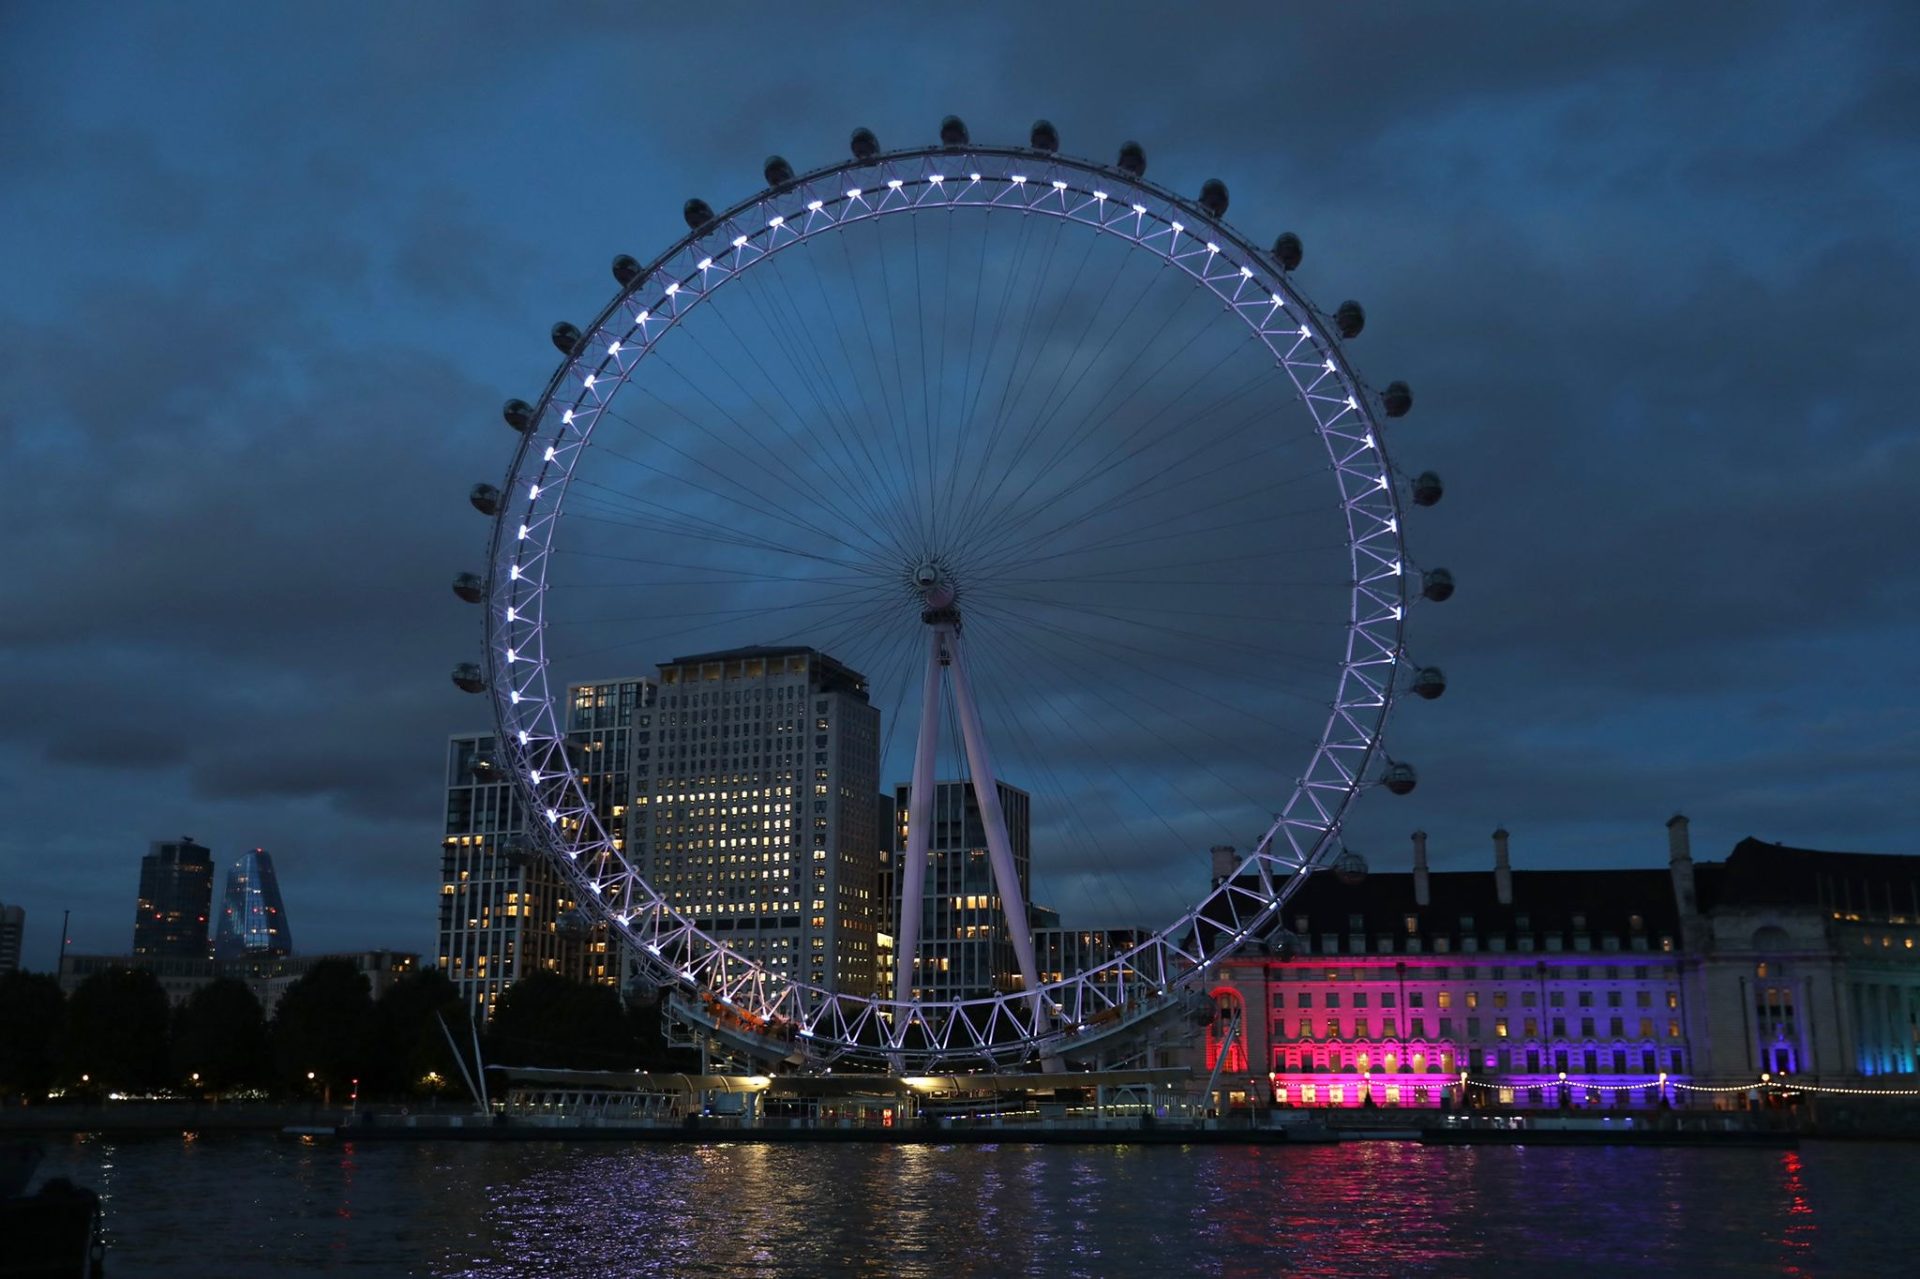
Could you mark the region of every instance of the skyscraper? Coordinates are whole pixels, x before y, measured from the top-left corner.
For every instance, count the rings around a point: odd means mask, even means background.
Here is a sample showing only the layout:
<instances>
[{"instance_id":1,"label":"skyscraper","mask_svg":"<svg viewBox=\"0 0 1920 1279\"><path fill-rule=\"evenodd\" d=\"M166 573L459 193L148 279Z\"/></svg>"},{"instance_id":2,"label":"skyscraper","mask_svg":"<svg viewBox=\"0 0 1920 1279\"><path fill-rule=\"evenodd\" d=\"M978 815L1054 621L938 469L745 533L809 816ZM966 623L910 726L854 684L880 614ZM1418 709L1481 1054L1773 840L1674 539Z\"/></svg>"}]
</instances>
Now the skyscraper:
<instances>
[{"instance_id":1,"label":"skyscraper","mask_svg":"<svg viewBox=\"0 0 1920 1279\"><path fill-rule=\"evenodd\" d=\"M19 970L23 943L25 912L23 907L0 903L0 975Z\"/></svg>"},{"instance_id":2,"label":"skyscraper","mask_svg":"<svg viewBox=\"0 0 1920 1279\"><path fill-rule=\"evenodd\" d=\"M877 825L879 712L869 703L867 679L825 654L807 647L751 647L682 657L663 665L651 740L636 742L635 812L628 828L630 858L651 885L700 927L779 974L863 993L873 991L876 971L877 869L881 832Z\"/></svg>"},{"instance_id":3,"label":"skyscraper","mask_svg":"<svg viewBox=\"0 0 1920 1279\"><path fill-rule=\"evenodd\" d=\"M519 793L500 761L493 735L468 733L450 738L438 951L440 965L482 1022L489 1017L501 994L517 978L542 968L580 980L619 981L619 957L611 951L607 927L585 915L562 873L527 841ZM653 682L634 678L572 685L567 692L567 736L585 793L612 839L624 842L632 791L634 753L650 729Z\"/></svg>"},{"instance_id":4,"label":"skyscraper","mask_svg":"<svg viewBox=\"0 0 1920 1279\"><path fill-rule=\"evenodd\" d=\"M922 928L913 986L916 996L928 999L958 998L1019 989L1019 980L1008 922L990 865L984 825L971 781L936 782L923 901ZM996 784L1024 900L1030 900L1030 795L1001 780ZM911 786L896 786L895 860L905 855ZM889 906L889 918L897 917L898 903ZM894 962L909 962L902 954Z\"/></svg>"},{"instance_id":5,"label":"skyscraper","mask_svg":"<svg viewBox=\"0 0 1920 1279\"><path fill-rule=\"evenodd\" d=\"M134 929L133 952L136 956L194 956L204 958L209 954L208 926L212 892L213 866L210 851L187 836L176 842L154 842L149 853L142 859L138 905Z\"/></svg>"},{"instance_id":6,"label":"skyscraper","mask_svg":"<svg viewBox=\"0 0 1920 1279\"><path fill-rule=\"evenodd\" d=\"M213 947L214 958L224 960L288 955L292 952L291 935L270 853L258 847L244 854L228 871Z\"/></svg>"}]
</instances>

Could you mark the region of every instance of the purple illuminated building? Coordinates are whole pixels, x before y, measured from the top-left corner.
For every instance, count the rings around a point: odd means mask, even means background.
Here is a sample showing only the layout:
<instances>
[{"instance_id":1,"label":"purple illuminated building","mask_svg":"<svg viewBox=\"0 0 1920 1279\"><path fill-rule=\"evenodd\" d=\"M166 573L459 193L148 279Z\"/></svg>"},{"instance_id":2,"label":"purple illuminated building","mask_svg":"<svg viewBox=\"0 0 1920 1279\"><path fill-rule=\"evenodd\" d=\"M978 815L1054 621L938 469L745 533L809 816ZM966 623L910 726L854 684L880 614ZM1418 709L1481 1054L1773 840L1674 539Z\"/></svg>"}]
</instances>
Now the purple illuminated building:
<instances>
[{"instance_id":1,"label":"purple illuminated building","mask_svg":"<svg viewBox=\"0 0 1920 1279\"><path fill-rule=\"evenodd\" d=\"M1583 1108L1631 1111L1668 1105L1744 1105L1763 1077L1839 1086L1875 1075L1915 1073L1920 1004L1920 858L1816 852L1745 840L1721 863L1693 863L1685 817L1669 822L1667 869L1514 871L1505 830L1494 833L1492 865L1481 871L1430 871L1425 834L1414 835L1411 871L1375 874L1353 861L1302 886L1266 948L1225 962L1212 991L1217 1013L1205 1036L1205 1065L1220 1068L1218 1091L1223 1106Z\"/></svg>"}]
</instances>

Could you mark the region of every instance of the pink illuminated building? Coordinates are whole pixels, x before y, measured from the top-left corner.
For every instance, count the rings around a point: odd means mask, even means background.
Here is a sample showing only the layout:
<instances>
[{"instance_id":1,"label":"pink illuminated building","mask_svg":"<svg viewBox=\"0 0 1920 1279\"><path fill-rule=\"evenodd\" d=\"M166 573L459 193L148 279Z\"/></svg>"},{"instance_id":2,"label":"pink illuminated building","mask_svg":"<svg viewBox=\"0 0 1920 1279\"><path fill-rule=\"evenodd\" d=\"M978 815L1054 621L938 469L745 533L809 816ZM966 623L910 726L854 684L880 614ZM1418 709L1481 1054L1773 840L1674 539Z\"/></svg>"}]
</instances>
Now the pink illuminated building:
<instances>
[{"instance_id":1,"label":"pink illuminated building","mask_svg":"<svg viewBox=\"0 0 1920 1279\"><path fill-rule=\"evenodd\" d=\"M1227 1052L1217 1085L1223 1105L1647 1109L1662 1105L1737 1104L1762 1074L1836 1083L1892 1073L1914 1075L1920 1034L1920 858L1814 852L1743 840L1724 863L1693 864L1685 817L1669 822L1667 869L1515 871L1510 864L1507 832L1497 830L1486 870L1432 872L1423 833L1414 835L1411 871L1373 874L1351 860L1301 887L1268 945L1224 962L1212 992L1218 1013L1204 1040L1208 1070Z\"/></svg>"}]
</instances>

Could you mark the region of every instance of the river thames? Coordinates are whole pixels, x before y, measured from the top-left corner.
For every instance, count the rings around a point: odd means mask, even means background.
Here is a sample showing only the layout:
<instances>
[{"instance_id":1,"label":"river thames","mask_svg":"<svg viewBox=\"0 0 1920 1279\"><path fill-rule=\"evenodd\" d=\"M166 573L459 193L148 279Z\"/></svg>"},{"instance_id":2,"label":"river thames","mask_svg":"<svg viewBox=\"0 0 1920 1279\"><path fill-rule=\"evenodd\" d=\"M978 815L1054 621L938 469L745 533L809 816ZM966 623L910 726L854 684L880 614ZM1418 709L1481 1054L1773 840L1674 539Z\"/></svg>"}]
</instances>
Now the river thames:
<instances>
[{"instance_id":1,"label":"river thames","mask_svg":"<svg viewBox=\"0 0 1920 1279\"><path fill-rule=\"evenodd\" d=\"M125 1140L96 1137L50 1138L41 1176L66 1175L105 1194L109 1277L334 1273L441 1276L1040 1276L1595 1275L1869 1275L1911 1272L1912 1244L1904 1214L1920 1184L1920 1146L1808 1143L1799 1150L1432 1148L1400 1142L1269 1148L791 1145L334 1144L235 1136Z\"/></svg>"}]
</instances>

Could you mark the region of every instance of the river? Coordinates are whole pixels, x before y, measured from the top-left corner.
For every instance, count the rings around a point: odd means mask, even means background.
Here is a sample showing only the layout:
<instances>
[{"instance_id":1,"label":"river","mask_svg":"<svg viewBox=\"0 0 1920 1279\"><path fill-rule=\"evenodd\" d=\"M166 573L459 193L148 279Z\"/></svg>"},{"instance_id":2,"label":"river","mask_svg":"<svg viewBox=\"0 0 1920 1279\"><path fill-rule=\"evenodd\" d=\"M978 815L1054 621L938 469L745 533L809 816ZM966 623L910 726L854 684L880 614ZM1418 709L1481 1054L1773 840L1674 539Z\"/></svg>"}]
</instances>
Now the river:
<instances>
[{"instance_id":1,"label":"river","mask_svg":"<svg viewBox=\"0 0 1920 1279\"><path fill-rule=\"evenodd\" d=\"M1289 1148L1181 1147L306 1143L249 1136L122 1139L50 1138L41 1176L66 1175L105 1194L109 1278L350 1273L403 1276L804 1276L997 1277L1535 1275L1880 1275L1911 1272L1915 1248L1906 1212L1920 1186L1920 1146L1810 1143L1797 1150L1430 1148L1398 1141Z\"/></svg>"}]
</instances>

